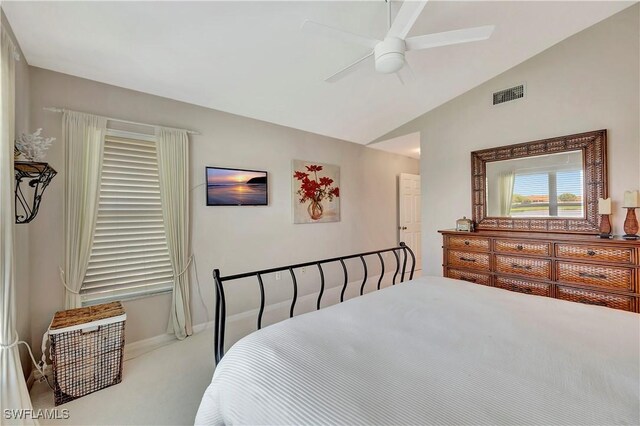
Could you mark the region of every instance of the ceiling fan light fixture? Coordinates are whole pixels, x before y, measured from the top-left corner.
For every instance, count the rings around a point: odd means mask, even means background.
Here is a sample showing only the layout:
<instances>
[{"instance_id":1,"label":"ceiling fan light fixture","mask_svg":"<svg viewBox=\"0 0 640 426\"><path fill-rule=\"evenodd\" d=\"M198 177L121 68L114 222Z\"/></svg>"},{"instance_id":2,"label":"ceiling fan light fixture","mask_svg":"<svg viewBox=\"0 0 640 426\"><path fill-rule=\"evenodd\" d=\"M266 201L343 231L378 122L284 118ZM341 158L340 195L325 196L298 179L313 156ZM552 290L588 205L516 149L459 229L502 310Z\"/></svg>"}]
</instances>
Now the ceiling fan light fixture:
<instances>
[{"instance_id":1,"label":"ceiling fan light fixture","mask_svg":"<svg viewBox=\"0 0 640 426\"><path fill-rule=\"evenodd\" d=\"M392 73L396 72L402 68L404 64L404 55L400 53L389 53L375 59L375 68L377 72L384 73Z\"/></svg>"},{"instance_id":2,"label":"ceiling fan light fixture","mask_svg":"<svg viewBox=\"0 0 640 426\"><path fill-rule=\"evenodd\" d=\"M404 40L390 37L376 45L374 50L375 56L375 67L377 72L384 73L392 73L396 72L402 68L405 62L404 53L406 49Z\"/></svg>"},{"instance_id":3,"label":"ceiling fan light fixture","mask_svg":"<svg viewBox=\"0 0 640 426\"><path fill-rule=\"evenodd\" d=\"M395 73L403 85L407 76L412 77L411 69L405 58L405 51L410 50L420 50L463 43L485 40L492 36L495 26L489 25L428 34L406 38L429 0L405 0L391 23L391 0L386 0L389 13L389 27L386 37L382 40L356 34L343 30L307 20L303 22L302 30L326 36L330 36L349 43L361 45L374 50L325 79L326 82L334 82L357 70L373 56L375 61L375 70L380 73Z\"/></svg>"}]
</instances>

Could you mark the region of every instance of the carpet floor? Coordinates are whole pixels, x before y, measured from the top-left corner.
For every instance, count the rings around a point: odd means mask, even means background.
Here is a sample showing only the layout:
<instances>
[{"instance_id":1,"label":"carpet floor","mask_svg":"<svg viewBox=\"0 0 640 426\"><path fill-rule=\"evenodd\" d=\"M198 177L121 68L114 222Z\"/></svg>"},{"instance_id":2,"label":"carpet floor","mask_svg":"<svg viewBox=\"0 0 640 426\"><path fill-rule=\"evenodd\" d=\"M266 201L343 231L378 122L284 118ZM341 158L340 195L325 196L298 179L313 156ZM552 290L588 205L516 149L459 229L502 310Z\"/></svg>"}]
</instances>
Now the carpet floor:
<instances>
[{"instance_id":1,"label":"carpet floor","mask_svg":"<svg viewBox=\"0 0 640 426\"><path fill-rule=\"evenodd\" d=\"M208 328L182 341L176 341L124 362L123 379L121 383L59 406L59 410L68 409L68 420L40 420L40 425L192 425L204 391L210 382L214 371L212 329ZM44 382L34 384L31 393L34 409L54 409L54 394Z\"/></svg>"}]
</instances>

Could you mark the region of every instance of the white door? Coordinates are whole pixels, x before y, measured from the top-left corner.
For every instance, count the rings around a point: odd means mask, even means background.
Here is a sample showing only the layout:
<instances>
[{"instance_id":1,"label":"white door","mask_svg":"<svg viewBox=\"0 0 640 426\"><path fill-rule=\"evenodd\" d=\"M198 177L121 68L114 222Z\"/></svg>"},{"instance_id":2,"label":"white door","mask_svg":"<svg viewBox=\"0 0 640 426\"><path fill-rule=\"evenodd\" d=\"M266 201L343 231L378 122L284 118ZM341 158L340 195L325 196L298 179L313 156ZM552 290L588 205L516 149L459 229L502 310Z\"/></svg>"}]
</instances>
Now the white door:
<instances>
[{"instance_id":1,"label":"white door","mask_svg":"<svg viewBox=\"0 0 640 426\"><path fill-rule=\"evenodd\" d=\"M406 243L414 253L416 257L416 270L421 270L421 198L420 175L406 174L402 173L399 179L399 240Z\"/></svg>"}]
</instances>

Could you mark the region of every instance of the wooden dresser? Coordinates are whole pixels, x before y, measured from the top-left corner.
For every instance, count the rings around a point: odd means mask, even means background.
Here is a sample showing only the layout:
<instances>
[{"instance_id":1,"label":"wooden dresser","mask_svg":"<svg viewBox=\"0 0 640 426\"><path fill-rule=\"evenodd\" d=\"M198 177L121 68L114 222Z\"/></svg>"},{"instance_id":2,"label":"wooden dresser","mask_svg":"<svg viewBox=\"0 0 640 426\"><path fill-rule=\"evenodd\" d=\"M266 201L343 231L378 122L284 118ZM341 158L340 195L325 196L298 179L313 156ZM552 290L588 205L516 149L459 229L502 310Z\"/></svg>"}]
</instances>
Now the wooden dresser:
<instances>
[{"instance_id":1,"label":"wooden dresser","mask_svg":"<svg viewBox=\"0 0 640 426\"><path fill-rule=\"evenodd\" d=\"M443 235L443 276L529 294L551 297L576 302L599 305L629 311L640 312L640 242L617 239L607 240L585 235L499 231L458 232L453 230L438 231Z\"/></svg>"}]
</instances>

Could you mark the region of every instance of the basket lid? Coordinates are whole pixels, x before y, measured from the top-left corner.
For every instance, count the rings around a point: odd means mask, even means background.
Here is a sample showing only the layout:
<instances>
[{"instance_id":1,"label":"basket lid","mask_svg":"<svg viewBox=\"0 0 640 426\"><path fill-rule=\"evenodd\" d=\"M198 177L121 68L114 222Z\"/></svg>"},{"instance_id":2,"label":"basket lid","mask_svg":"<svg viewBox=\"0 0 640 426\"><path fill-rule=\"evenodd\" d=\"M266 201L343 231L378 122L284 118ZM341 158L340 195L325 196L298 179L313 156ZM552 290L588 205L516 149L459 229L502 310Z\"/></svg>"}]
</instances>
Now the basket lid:
<instances>
[{"instance_id":1,"label":"basket lid","mask_svg":"<svg viewBox=\"0 0 640 426\"><path fill-rule=\"evenodd\" d=\"M121 303L119 302L112 302L103 304L67 310L56 312L49 330L53 330L75 326L109 318L125 315L125 312Z\"/></svg>"}]
</instances>

